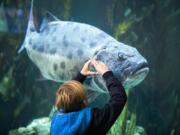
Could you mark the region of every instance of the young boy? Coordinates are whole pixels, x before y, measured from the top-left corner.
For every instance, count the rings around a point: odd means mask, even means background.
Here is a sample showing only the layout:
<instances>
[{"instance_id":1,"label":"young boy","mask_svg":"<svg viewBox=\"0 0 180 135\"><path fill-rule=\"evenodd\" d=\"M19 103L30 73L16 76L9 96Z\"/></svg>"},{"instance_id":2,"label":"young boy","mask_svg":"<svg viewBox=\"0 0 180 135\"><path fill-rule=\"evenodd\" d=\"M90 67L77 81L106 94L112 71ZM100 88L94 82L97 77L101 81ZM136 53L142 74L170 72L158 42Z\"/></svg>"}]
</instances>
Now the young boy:
<instances>
[{"instance_id":1,"label":"young boy","mask_svg":"<svg viewBox=\"0 0 180 135\"><path fill-rule=\"evenodd\" d=\"M51 124L51 135L105 135L114 123L120 114L126 102L127 98L125 91L121 83L113 74L103 62L94 60L88 60L84 65L82 69L78 74L73 80L65 82L57 91L56 96L56 102L55 104L57 108L53 116ZM87 100L84 86L82 85L84 80L85 80L86 76L91 75L95 75L100 73L105 81L111 97L108 103L102 108L94 108L86 107L87 103ZM94 66L97 72L92 72L88 70L88 66L90 63Z\"/></svg>"}]
</instances>

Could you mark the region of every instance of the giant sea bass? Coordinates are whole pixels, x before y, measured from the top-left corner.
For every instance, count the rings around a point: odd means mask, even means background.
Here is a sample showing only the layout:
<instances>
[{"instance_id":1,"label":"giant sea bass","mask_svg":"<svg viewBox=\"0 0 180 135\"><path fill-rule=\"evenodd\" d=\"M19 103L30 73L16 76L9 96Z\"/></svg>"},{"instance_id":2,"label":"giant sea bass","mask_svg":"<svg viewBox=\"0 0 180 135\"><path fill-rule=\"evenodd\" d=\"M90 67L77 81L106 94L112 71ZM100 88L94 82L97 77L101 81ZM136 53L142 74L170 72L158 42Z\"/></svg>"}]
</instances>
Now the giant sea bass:
<instances>
[{"instance_id":1,"label":"giant sea bass","mask_svg":"<svg viewBox=\"0 0 180 135\"><path fill-rule=\"evenodd\" d=\"M138 52L136 48L127 45L118 41L103 31L95 27L88 24L69 21L64 21L60 20L56 17L50 13L48 13L54 20L50 21L45 17L41 26L39 30L36 30L33 21L33 0L32 0L27 30L24 42L18 52L20 53L23 49L26 49L28 56L39 69L43 77L58 82L64 82L73 78L80 71L83 66L85 62L91 58L94 58L103 62L108 65L109 68L113 73L122 83L126 90L128 90L143 81L147 75L149 70L146 59ZM96 106L100 106L106 103L109 98L109 94L102 76L99 75L95 76L88 76L84 83L87 89L89 103L91 103Z\"/></svg>"}]
</instances>

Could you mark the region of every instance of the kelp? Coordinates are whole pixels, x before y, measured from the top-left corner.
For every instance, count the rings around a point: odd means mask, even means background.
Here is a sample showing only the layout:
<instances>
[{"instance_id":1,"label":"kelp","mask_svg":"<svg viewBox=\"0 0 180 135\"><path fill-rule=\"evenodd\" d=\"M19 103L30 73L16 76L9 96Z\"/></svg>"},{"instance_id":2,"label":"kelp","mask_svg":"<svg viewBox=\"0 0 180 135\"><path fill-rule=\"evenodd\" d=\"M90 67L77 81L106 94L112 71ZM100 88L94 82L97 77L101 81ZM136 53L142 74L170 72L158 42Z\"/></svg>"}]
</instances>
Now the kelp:
<instances>
[{"instance_id":1,"label":"kelp","mask_svg":"<svg viewBox=\"0 0 180 135\"><path fill-rule=\"evenodd\" d=\"M121 114L116 121L107 134L108 135L133 135L137 134L142 135L146 135L145 129L142 127L136 125L136 114L134 113L130 113L128 110L127 104L126 104ZM127 116L130 115L130 117Z\"/></svg>"},{"instance_id":2,"label":"kelp","mask_svg":"<svg viewBox=\"0 0 180 135\"><path fill-rule=\"evenodd\" d=\"M14 97L15 95L15 90L13 90L14 84L15 86L14 81L14 79L12 74L13 72L13 68L10 68L8 71L1 80L0 83L0 95L4 102L8 101L9 99Z\"/></svg>"}]
</instances>

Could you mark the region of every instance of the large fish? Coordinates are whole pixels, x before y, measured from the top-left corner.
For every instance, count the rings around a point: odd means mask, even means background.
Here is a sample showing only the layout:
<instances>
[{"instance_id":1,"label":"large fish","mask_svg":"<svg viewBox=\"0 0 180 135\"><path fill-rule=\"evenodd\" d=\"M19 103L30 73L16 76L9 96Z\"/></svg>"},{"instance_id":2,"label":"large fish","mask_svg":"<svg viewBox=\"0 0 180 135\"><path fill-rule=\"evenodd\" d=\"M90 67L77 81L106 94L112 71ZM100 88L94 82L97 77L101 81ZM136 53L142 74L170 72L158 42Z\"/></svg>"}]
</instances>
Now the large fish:
<instances>
[{"instance_id":1,"label":"large fish","mask_svg":"<svg viewBox=\"0 0 180 135\"><path fill-rule=\"evenodd\" d=\"M149 70L146 59L138 52L136 48L126 45L118 41L103 31L93 26L87 24L69 21L62 21L58 19L50 13L49 13L54 20L49 22L46 17L43 21L42 25L38 31L36 29L33 22L33 0L31 4L30 14L27 31L24 42L19 51L20 52L25 48L29 57L35 64L39 69L44 77L51 80L58 82L63 82L68 80L74 77L81 69L83 65L88 59L93 58L100 60L107 64L109 68L114 74L122 83L127 90L135 86L141 82L147 75ZM104 104L108 100L109 96L107 88L105 86L105 82L99 74L98 76L90 76L86 79L85 84L88 92L89 102L91 102L96 99L100 104Z\"/></svg>"}]
</instances>

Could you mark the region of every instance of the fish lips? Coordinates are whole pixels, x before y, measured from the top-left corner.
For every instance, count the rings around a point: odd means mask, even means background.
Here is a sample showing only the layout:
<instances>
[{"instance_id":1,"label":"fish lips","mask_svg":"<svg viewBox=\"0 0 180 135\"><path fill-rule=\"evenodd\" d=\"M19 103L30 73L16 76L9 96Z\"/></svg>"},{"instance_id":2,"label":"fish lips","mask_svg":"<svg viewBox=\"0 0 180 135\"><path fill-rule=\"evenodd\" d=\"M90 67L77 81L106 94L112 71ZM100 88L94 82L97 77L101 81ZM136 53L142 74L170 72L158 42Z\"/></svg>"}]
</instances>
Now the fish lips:
<instances>
[{"instance_id":1,"label":"fish lips","mask_svg":"<svg viewBox=\"0 0 180 135\"><path fill-rule=\"evenodd\" d=\"M144 63L139 64L131 73L132 76L140 74L146 72L148 73L149 70L148 63L144 62Z\"/></svg>"},{"instance_id":2,"label":"fish lips","mask_svg":"<svg viewBox=\"0 0 180 135\"><path fill-rule=\"evenodd\" d=\"M136 85L143 81L147 75L149 71L148 63L143 63L139 65L136 67L136 68L131 74L131 78L128 79L132 80L130 79L132 78L137 81L134 82L136 82L135 86Z\"/></svg>"},{"instance_id":3,"label":"fish lips","mask_svg":"<svg viewBox=\"0 0 180 135\"><path fill-rule=\"evenodd\" d=\"M123 80L123 85L124 85L127 90L128 88L128 90L137 85L143 81L147 75L149 71L149 68L147 63L141 63L143 64L138 65L133 72L131 72L129 76L128 75L124 81Z\"/></svg>"}]
</instances>

